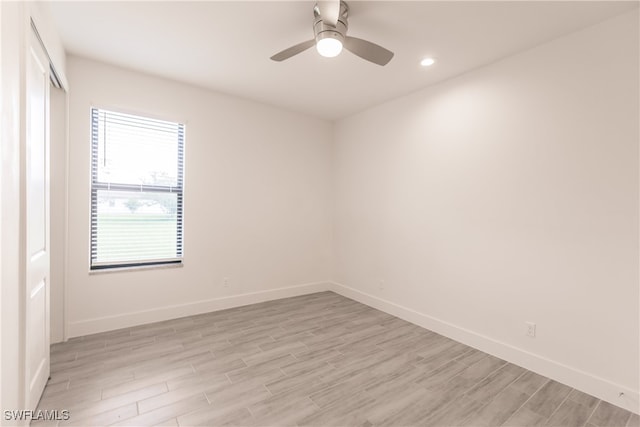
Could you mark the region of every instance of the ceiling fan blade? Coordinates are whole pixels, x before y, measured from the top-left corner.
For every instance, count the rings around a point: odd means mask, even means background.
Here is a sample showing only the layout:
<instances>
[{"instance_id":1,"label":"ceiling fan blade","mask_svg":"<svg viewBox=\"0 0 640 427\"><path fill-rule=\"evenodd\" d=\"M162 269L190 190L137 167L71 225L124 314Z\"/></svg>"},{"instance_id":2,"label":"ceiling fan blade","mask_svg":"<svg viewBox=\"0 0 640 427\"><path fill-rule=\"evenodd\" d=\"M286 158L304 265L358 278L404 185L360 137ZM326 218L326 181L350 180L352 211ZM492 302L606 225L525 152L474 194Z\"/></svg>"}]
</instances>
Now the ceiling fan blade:
<instances>
[{"instance_id":1,"label":"ceiling fan blade","mask_svg":"<svg viewBox=\"0 0 640 427\"><path fill-rule=\"evenodd\" d=\"M274 55L269 59L280 62L304 51L315 45L315 40L312 39L298 44L288 48Z\"/></svg>"},{"instance_id":2,"label":"ceiling fan blade","mask_svg":"<svg viewBox=\"0 0 640 427\"><path fill-rule=\"evenodd\" d=\"M344 47L356 55L364 59L379 65L384 66L391 60L394 55L394 53L374 43L354 37L347 36L345 39Z\"/></svg>"},{"instance_id":3,"label":"ceiling fan blade","mask_svg":"<svg viewBox=\"0 0 640 427\"><path fill-rule=\"evenodd\" d=\"M338 21L340 13L340 0L321 0L317 2L319 12L322 19L324 23L331 25L335 27Z\"/></svg>"}]
</instances>

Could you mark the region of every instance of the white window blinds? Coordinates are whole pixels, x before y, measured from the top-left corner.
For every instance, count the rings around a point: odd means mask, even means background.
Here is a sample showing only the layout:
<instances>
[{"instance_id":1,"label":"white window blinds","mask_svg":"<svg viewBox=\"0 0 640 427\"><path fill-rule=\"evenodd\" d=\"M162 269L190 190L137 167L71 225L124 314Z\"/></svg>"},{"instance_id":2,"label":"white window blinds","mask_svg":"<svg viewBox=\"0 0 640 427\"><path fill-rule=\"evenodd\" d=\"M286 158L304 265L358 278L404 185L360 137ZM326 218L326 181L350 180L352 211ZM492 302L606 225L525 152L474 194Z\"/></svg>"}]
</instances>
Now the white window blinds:
<instances>
[{"instance_id":1,"label":"white window blinds","mask_svg":"<svg viewBox=\"0 0 640 427\"><path fill-rule=\"evenodd\" d=\"M184 125L170 122L100 109L91 108L92 174L91 179L91 269L97 269L181 262L183 251L182 239L184 136Z\"/></svg>"}]
</instances>

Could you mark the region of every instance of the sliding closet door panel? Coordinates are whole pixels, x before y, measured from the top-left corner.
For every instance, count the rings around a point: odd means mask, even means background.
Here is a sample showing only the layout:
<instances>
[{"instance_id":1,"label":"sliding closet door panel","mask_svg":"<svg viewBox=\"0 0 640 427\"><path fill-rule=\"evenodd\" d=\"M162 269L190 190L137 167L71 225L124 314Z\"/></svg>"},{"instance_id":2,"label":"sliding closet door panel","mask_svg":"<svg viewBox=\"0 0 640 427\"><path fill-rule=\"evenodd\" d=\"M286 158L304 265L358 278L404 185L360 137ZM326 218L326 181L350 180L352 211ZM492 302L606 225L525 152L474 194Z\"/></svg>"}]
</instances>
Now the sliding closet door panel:
<instances>
[{"instance_id":1,"label":"sliding closet door panel","mask_svg":"<svg viewBox=\"0 0 640 427\"><path fill-rule=\"evenodd\" d=\"M27 58L26 115L25 186L25 235L26 245L25 272L26 284L25 301L25 369L26 403L27 409L35 409L49 376L49 343L50 339L49 308L49 143L49 92L50 84L48 59L36 35L32 33L30 39Z\"/></svg>"}]
</instances>

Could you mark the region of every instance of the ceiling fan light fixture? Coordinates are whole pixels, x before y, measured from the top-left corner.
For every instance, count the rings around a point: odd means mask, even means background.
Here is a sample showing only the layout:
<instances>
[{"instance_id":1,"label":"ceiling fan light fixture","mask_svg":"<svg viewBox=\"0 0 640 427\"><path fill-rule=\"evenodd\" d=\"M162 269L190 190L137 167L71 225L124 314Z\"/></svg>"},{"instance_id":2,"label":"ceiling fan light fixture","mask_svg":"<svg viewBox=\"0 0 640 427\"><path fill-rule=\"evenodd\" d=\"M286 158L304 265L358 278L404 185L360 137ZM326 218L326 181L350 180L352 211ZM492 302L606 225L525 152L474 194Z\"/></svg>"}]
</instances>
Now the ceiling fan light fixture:
<instances>
[{"instance_id":1,"label":"ceiling fan light fixture","mask_svg":"<svg viewBox=\"0 0 640 427\"><path fill-rule=\"evenodd\" d=\"M330 58L338 56L341 52L343 48L343 44L339 39L331 37L325 37L317 41L316 46L316 50L321 56Z\"/></svg>"}]
</instances>

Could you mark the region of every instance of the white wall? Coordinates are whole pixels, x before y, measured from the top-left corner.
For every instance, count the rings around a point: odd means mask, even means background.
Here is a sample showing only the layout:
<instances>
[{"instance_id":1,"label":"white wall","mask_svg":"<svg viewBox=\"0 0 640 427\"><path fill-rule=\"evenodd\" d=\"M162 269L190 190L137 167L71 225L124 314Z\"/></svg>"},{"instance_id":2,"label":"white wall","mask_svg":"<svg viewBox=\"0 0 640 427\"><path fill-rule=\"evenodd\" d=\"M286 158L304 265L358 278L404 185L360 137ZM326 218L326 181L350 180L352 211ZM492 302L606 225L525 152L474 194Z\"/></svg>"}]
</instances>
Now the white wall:
<instances>
[{"instance_id":1,"label":"white wall","mask_svg":"<svg viewBox=\"0 0 640 427\"><path fill-rule=\"evenodd\" d=\"M73 336L184 315L320 289L330 279L331 253L330 170L332 128L330 123L283 110L71 56L67 62L67 74L72 86L69 101L70 135L69 168L69 234L67 282L67 335ZM184 267L98 274L89 274L90 224L90 110L91 105L150 115L186 123L185 162ZM321 284L291 289L277 290L317 282ZM222 286L224 277L229 277L229 287Z\"/></svg>"},{"instance_id":2,"label":"white wall","mask_svg":"<svg viewBox=\"0 0 640 427\"><path fill-rule=\"evenodd\" d=\"M639 252L638 247L639 197L638 16L637 10L421 91L362 112L336 123L334 159L336 290L405 317L638 412L639 344ZM537 323L536 339L525 336L525 320Z\"/></svg>"}]
</instances>

